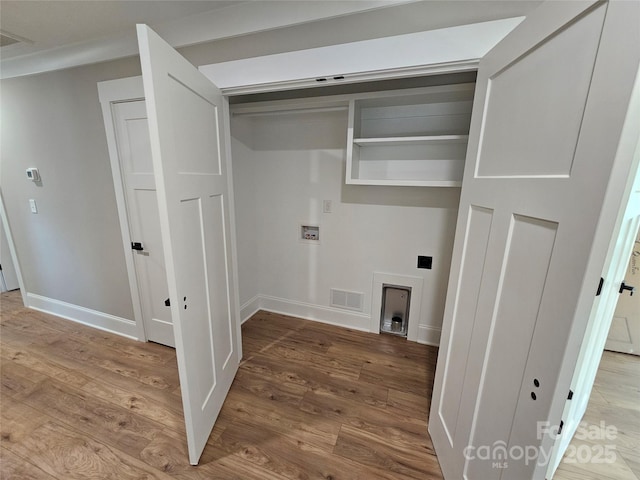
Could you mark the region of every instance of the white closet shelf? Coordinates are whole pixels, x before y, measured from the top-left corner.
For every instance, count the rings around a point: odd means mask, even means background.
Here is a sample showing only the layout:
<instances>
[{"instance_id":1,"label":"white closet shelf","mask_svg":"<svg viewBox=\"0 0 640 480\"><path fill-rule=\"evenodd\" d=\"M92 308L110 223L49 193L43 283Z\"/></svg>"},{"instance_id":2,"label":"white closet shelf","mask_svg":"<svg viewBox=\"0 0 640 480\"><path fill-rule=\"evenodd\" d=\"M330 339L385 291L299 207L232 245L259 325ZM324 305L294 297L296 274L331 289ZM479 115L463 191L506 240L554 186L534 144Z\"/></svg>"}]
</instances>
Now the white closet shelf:
<instances>
[{"instance_id":1,"label":"white closet shelf","mask_svg":"<svg viewBox=\"0 0 640 480\"><path fill-rule=\"evenodd\" d=\"M372 93L370 98L354 98L350 100L347 138L346 183L358 185L461 187L466 153L474 87L474 83L429 86L410 93L384 92Z\"/></svg>"},{"instance_id":2,"label":"white closet shelf","mask_svg":"<svg viewBox=\"0 0 640 480\"><path fill-rule=\"evenodd\" d=\"M347 184L356 185L366 185L389 186L406 186L429 187L462 187L462 181L448 180L404 180L372 179L355 179L353 178L346 181Z\"/></svg>"},{"instance_id":3,"label":"white closet shelf","mask_svg":"<svg viewBox=\"0 0 640 480\"><path fill-rule=\"evenodd\" d=\"M353 143L360 146L365 146L369 145L374 146L386 146L413 145L441 144L464 143L468 142L468 135L433 135L429 136L417 136L395 137L356 138L353 139Z\"/></svg>"}]
</instances>

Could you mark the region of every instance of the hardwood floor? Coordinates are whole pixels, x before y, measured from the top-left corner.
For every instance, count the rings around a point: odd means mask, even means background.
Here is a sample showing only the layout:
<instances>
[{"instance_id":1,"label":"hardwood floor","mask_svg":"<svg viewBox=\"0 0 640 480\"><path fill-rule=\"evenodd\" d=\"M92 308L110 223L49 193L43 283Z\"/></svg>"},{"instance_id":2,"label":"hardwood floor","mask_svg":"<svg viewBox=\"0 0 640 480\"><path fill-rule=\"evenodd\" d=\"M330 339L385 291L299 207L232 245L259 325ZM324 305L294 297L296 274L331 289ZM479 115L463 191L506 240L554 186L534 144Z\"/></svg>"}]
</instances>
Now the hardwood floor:
<instances>
[{"instance_id":1,"label":"hardwood floor","mask_svg":"<svg viewBox=\"0 0 640 480\"><path fill-rule=\"evenodd\" d=\"M583 421L585 427L601 430L601 425L615 428L607 438L595 439L574 437L568 450L554 477L554 480L640 480L640 356L604 351L588 406ZM613 452L608 456L613 462L604 462L606 452ZM587 462L579 460L591 457L595 461Z\"/></svg>"},{"instance_id":2,"label":"hardwood floor","mask_svg":"<svg viewBox=\"0 0 640 480\"><path fill-rule=\"evenodd\" d=\"M0 296L0 371L0 478L5 479L270 479L380 479L389 480L442 478L426 427L437 349L388 336L357 332L261 311L243 325L244 359L198 467L188 465L175 350L155 344L136 342L22 307L18 291ZM554 478L558 480L640 480L640 357L605 352L584 421L594 426L604 422L617 428L615 440L572 440L574 458L566 457ZM614 463L575 462L580 448L594 449L598 446L614 445Z\"/></svg>"},{"instance_id":3,"label":"hardwood floor","mask_svg":"<svg viewBox=\"0 0 640 480\"><path fill-rule=\"evenodd\" d=\"M18 291L1 296L0 478L5 479L265 479L438 479L442 477L426 427L437 349L409 342L395 337L357 332L266 312L259 312L243 325L244 359L198 467L188 465L175 350L155 344L136 342L22 307Z\"/></svg>"}]
</instances>

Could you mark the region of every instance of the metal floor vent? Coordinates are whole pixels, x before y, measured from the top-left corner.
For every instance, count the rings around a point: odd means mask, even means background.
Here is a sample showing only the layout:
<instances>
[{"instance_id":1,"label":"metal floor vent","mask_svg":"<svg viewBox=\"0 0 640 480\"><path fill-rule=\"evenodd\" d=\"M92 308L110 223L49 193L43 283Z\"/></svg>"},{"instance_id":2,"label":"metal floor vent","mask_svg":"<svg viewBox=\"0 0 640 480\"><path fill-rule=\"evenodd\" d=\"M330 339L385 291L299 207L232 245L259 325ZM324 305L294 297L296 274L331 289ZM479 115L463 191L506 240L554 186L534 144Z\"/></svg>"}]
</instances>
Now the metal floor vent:
<instances>
[{"instance_id":1,"label":"metal floor vent","mask_svg":"<svg viewBox=\"0 0 640 480\"><path fill-rule=\"evenodd\" d=\"M335 289L330 289L330 306L351 310L362 311L363 306L363 293L353 292Z\"/></svg>"}]
</instances>

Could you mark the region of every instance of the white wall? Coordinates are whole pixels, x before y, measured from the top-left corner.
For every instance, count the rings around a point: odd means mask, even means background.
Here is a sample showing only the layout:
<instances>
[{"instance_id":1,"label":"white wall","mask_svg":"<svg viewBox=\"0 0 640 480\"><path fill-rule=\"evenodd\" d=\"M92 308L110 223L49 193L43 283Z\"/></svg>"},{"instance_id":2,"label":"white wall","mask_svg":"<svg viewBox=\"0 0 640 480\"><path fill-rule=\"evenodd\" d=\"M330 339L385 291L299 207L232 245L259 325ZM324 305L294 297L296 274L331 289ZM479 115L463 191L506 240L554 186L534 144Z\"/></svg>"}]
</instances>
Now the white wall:
<instances>
[{"instance_id":1,"label":"white wall","mask_svg":"<svg viewBox=\"0 0 640 480\"><path fill-rule=\"evenodd\" d=\"M258 117L236 117L232 123L234 174L237 216L241 303L252 300L257 293L268 298L262 305L292 313L306 313L311 317L319 310L335 322L357 328L368 328L369 322L364 318L341 315L330 309L330 288L336 288L365 293L364 314L371 314L373 272L423 277L422 308L418 324L440 328L442 319L460 189L448 188L350 186L344 185L344 173L347 121L346 111ZM320 244L312 245L298 241L298 228L304 222L320 225ZM434 258L432 270L416 269L417 255L430 255ZM333 213L322 213L322 200L332 200Z\"/></svg>"},{"instance_id":2,"label":"white wall","mask_svg":"<svg viewBox=\"0 0 640 480\"><path fill-rule=\"evenodd\" d=\"M103 121L97 94L96 81L140 74L139 62L135 58L97 65L2 81L0 184L26 290L32 300L37 296L40 307L52 300L59 307L72 305L82 307L84 313L100 312L118 318L132 319L132 305L125 265ZM27 180L25 173L26 167L39 167L42 180L41 186ZM29 198L36 199L38 214L29 213Z\"/></svg>"},{"instance_id":3,"label":"white wall","mask_svg":"<svg viewBox=\"0 0 640 480\"><path fill-rule=\"evenodd\" d=\"M233 122L232 127L232 152L233 162L232 166L234 186L236 221L236 233L238 253L239 302L241 306L247 304L257 296L260 292L258 269L259 254L258 249L258 240L255 234L255 225L258 218L255 206L257 202L256 191L256 175L254 174L252 162L244 161L245 158L252 158L252 152L246 144L250 144L251 129L249 124L245 122ZM247 313L242 311L242 319L246 317ZM249 314L255 313L252 309ZM236 155L239 160L235 159Z\"/></svg>"}]
</instances>

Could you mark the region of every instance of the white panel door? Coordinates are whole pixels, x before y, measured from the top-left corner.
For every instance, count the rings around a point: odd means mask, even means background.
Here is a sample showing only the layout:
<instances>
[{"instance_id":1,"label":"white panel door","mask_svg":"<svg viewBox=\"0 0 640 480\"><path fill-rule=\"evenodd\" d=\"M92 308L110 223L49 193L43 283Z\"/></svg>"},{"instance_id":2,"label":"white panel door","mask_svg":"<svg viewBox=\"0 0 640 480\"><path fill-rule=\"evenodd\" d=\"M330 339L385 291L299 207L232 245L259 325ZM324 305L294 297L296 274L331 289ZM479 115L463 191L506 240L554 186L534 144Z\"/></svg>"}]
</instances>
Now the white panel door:
<instances>
[{"instance_id":1,"label":"white panel door","mask_svg":"<svg viewBox=\"0 0 640 480\"><path fill-rule=\"evenodd\" d=\"M577 356L576 337L582 338L606 252L592 251L603 217L617 216L621 204L604 204L610 193L609 179L616 168L630 170L630 161L614 162L638 67L637 10L635 3L549 2L542 5L486 56L480 63L446 307L429 422L435 449L446 478L486 480L544 478L544 458L536 456L552 447L552 439L538 435L538 422L559 423L569 386L568 368L574 368Z\"/></svg>"},{"instance_id":2,"label":"white panel door","mask_svg":"<svg viewBox=\"0 0 640 480\"><path fill-rule=\"evenodd\" d=\"M132 244L132 249L146 339L175 348L175 342L170 308L165 305L165 300L169 297L166 276L155 183L149 138L146 110L144 99L128 102L114 103L112 108L118 152L127 205L127 215ZM133 243L140 243L134 250Z\"/></svg>"},{"instance_id":3,"label":"white panel door","mask_svg":"<svg viewBox=\"0 0 640 480\"><path fill-rule=\"evenodd\" d=\"M190 462L197 464L238 368L241 350L232 240L231 206L232 195L229 190L230 170L228 150L229 133L226 121L228 106L217 88L146 25L138 25L138 37L162 236L186 427Z\"/></svg>"}]
</instances>

